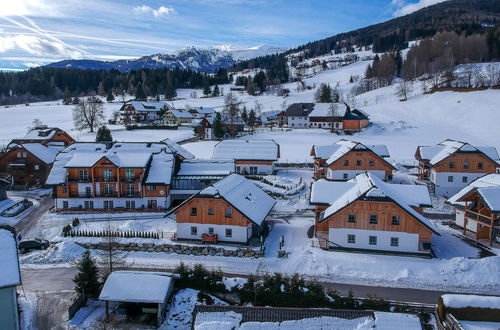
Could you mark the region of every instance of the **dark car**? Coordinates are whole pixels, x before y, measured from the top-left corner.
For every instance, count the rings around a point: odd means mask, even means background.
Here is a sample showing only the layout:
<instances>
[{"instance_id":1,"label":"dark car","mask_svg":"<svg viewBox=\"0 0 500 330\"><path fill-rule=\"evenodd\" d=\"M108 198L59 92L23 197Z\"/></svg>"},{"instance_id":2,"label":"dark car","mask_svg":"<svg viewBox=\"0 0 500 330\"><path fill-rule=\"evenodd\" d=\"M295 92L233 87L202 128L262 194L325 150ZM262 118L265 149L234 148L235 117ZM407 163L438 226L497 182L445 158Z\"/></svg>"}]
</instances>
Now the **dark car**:
<instances>
[{"instance_id":1,"label":"dark car","mask_svg":"<svg viewBox=\"0 0 500 330\"><path fill-rule=\"evenodd\" d=\"M21 240L19 243L18 247L21 253L24 253L29 252L32 250L43 250L48 248L50 244L49 241L36 238L37 239L29 239Z\"/></svg>"}]
</instances>

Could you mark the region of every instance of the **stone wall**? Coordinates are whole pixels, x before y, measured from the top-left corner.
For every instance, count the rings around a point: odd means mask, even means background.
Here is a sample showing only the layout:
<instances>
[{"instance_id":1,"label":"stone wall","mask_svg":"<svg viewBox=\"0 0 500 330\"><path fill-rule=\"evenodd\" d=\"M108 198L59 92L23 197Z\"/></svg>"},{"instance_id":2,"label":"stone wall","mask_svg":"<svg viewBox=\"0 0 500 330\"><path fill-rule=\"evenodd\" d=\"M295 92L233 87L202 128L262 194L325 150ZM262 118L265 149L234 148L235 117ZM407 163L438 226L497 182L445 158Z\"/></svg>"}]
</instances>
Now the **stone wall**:
<instances>
[{"instance_id":1,"label":"stone wall","mask_svg":"<svg viewBox=\"0 0 500 330\"><path fill-rule=\"evenodd\" d=\"M198 246L194 245L166 244L140 243L116 243L116 249L118 250L132 252L132 251L143 252L155 252L172 253L188 255L211 256L237 257L246 258L258 258L263 257L263 253L257 250L254 250L250 248L243 247L235 249L226 249L222 247L203 245ZM108 243L76 243L85 248L89 249L108 250Z\"/></svg>"}]
</instances>

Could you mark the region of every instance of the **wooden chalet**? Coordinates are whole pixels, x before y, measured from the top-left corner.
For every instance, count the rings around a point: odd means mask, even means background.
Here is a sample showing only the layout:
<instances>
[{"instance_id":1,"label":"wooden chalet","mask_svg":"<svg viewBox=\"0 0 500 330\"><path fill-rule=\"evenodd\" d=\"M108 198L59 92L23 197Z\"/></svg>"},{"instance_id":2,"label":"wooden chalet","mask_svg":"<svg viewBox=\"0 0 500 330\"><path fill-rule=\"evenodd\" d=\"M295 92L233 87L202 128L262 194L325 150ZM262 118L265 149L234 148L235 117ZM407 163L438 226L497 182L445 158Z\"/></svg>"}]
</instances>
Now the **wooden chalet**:
<instances>
[{"instance_id":1,"label":"wooden chalet","mask_svg":"<svg viewBox=\"0 0 500 330\"><path fill-rule=\"evenodd\" d=\"M168 104L160 102L134 101L130 101L123 104L119 111L120 113L119 122L124 125L128 125L160 122L162 120L162 116L165 111L171 109L171 108Z\"/></svg>"},{"instance_id":2,"label":"wooden chalet","mask_svg":"<svg viewBox=\"0 0 500 330\"><path fill-rule=\"evenodd\" d=\"M169 110L164 114L163 118L165 125L179 126L183 124L188 124L192 122L194 117L193 116L190 112L182 110L178 110L172 109L173 110Z\"/></svg>"},{"instance_id":3,"label":"wooden chalet","mask_svg":"<svg viewBox=\"0 0 500 330\"><path fill-rule=\"evenodd\" d=\"M215 183L188 199L168 214L175 214L176 220L176 238L179 239L215 242L219 241L248 244L252 237L260 237L267 217L274 206L275 200L250 181L237 174L232 174Z\"/></svg>"},{"instance_id":4,"label":"wooden chalet","mask_svg":"<svg viewBox=\"0 0 500 330\"><path fill-rule=\"evenodd\" d=\"M390 155L385 145L365 145L359 142L342 139L331 145L313 146L310 154L314 160L314 179L325 178L329 180L345 181L351 179L360 173L367 171L377 176L383 180L392 180L392 172L395 168L386 160Z\"/></svg>"},{"instance_id":5,"label":"wooden chalet","mask_svg":"<svg viewBox=\"0 0 500 330\"><path fill-rule=\"evenodd\" d=\"M274 165L280 156L280 149L278 144L273 140L225 140L216 144L213 154L213 159L234 159L236 168L236 173L246 175L271 174L274 172Z\"/></svg>"},{"instance_id":6,"label":"wooden chalet","mask_svg":"<svg viewBox=\"0 0 500 330\"><path fill-rule=\"evenodd\" d=\"M397 253L424 254L431 254L432 234L439 234L433 224L421 214L423 207L431 207L430 195L426 186L420 185L395 185L384 182L370 172L364 172L346 182L335 182L320 180L313 183L311 191L311 204L315 206L316 211L315 220L315 234L322 248L381 251L387 251Z\"/></svg>"},{"instance_id":7,"label":"wooden chalet","mask_svg":"<svg viewBox=\"0 0 500 330\"><path fill-rule=\"evenodd\" d=\"M39 127L32 130L26 134L23 138L13 139L10 144L24 144L39 143L47 147L49 144L53 145L62 144L65 148L76 141L66 132L56 127Z\"/></svg>"},{"instance_id":8,"label":"wooden chalet","mask_svg":"<svg viewBox=\"0 0 500 330\"><path fill-rule=\"evenodd\" d=\"M166 142L160 143L76 143L61 152L58 156L47 181L49 185L53 186L56 212L73 212L161 211L167 209L171 204L170 187L173 172L177 162L185 157L179 155L180 146L170 146ZM185 151L184 156L188 156L189 152Z\"/></svg>"},{"instance_id":9,"label":"wooden chalet","mask_svg":"<svg viewBox=\"0 0 500 330\"><path fill-rule=\"evenodd\" d=\"M201 119L202 118L208 118L215 117L216 111L214 108L204 107L194 107L189 109L189 114L190 112L193 116L193 118Z\"/></svg>"},{"instance_id":10,"label":"wooden chalet","mask_svg":"<svg viewBox=\"0 0 500 330\"><path fill-rule=\"evenodd\" d=\"M28 143L20 144L12 143L7 146L0 159L0 173L7 173L11 175L15 186L41 186L45 184L48 175L57 155L65 146L60 142L55 142L57 145L47 144L39 143Z\"/></svg>"},{"instance_id":11,"label":"wooden chalet","mask_svg":"<svg viewBox=\"0 0 500 330\"><path fill-rule=\"evenodd\" d=\"M429 180L432 184L436 194L445 197L450 197L474 180L488 173L494 173L500 169L500 158L495 147L473 146L467 143L449 139L440 143L436 146L419 146L416 151L415 156L419 163L419 179L424 180Z\"/></svg>"},{"instance_id":12,"label":"wooden chalet","mask_svg":"<svg viewBox=\"0 0 500 330\"><path fill-rule=\"evenodd\" d=\"M456 224L463 228L463 234L469 236L478 241L484 241L491 245L495 243L500 243L500 174L489 174L475 180L461 190L447 201L454 206L456 211Z\"/></svg>"}]
</instances>

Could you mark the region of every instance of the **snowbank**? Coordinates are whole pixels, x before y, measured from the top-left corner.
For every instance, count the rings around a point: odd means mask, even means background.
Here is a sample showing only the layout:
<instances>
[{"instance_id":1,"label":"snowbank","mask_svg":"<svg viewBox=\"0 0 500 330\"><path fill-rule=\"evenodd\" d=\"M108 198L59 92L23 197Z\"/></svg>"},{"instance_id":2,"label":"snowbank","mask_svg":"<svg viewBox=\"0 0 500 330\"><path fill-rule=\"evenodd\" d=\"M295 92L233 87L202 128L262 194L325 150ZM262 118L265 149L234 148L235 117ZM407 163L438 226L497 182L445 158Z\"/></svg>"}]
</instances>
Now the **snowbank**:
<instances>
[{"instance_id":1,"label":"snowbank","mask_svg":"<svg viewBox=\"0 0 500 330\"><path fill-rule=\"evenodd\" d=\"M463 308L468 307L483 308L500 309L500 297L487 296L469 295L446 294L442 296L443 302L446 307L455 308Z\"/></svg>"}]
</instances>

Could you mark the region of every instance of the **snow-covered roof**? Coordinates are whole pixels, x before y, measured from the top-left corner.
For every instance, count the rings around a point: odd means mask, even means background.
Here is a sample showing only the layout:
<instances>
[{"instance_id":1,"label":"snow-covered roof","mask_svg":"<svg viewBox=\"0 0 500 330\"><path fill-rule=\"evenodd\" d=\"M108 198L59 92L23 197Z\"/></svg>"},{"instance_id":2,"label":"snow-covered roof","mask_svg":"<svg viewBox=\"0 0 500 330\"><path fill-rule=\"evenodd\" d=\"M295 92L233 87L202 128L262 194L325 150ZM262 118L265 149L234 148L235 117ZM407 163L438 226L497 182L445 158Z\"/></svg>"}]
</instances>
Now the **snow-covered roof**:
<instances>
[{"instance_id":1,"label":"snow-covered roof","mask_svg":"<svg viewBox=\"0 0 500 330\"><path fill-rule=\"evenodd\" d=\"M482 153L493 161L497 163L500 158L497 151L495 147L483 146L478 146L476 147L464 142L449 139L440 143L436 146L419 146L418 149L421 159L428 160L430 165L434 165L440 162L456 152L477 152Z\"/></svg>"},{"instance_id":2,"label":"snow-covered roof","mask_svg":"<svg viewBox=\"0 0 500 330\"><path fill-rule=\"evenodd\" d=\"M153 111L157 112L162 110L163 109L168 109L169 105L165 103L159 102L155 102L135 101L130 101L130 103L134 108L135 110L140 111Z\"/></svg>"},{"instance_id":3,"label":"snow-covered roof","mask_svg":"<svg viewBox=\"0 0 500 330\"><path fill-rule=\"evenodd\" d=\"M173 287L173 280L170 274L164 273L133 271L115 271L110 274L105 283L99 297L100 300L120 302L155 303L164 303L167 299Z\"/></svg>"},{"instance_id":4,"label":"snow-covered roof","mask_svg":"<svg viewBox=\"0 0 500 330\"><path fill-rule=\"evenodd\" d=\"M249 180L238 174L231 174L225 178L202 190L198 195L205 196L221 197L236 209L253 222L260 226L274 206L276 202L273 198L266 193Z\"/></svg>"},{"instance_id":5,"label":"snow-covered roof","mask_svg":"<svg viewBox=\"0 0 500 330\"><path fill-rule=\"evenodd\" d=\"M478 188L495 187L500 187L500 174L488 174L478 178L463 188L455 195L448 199L448 203L453 204L459 205L463 205L465 203L460 201L462 197L463 197L473 190Z\"/></svg>"},{"instance_id":6,"label":"snow-covered roof","mask_svg":"<svg viewBox=\"0 0 500 330\"><path fill-rule=\"evenodd\" d=\"M331 117L333 116L332 111L332 106L334 107L335 111L335 117L343 117L348 109L345 103L318 103L314 105L314 109L313 111L309 113L309 117Z\"/></svg>"},{"instance_id":7,"label":"snow-covered roof","mask_svg":"<svg viewBox=\"0 0 500 330\"><path fill-rule=\"evenodd\" d=\"M42 128L38 129L34 129L30 131L24 136L23 140L47 140L52 139L52 137L61 129L55 128Z\"/></svg>"},{"instance_id":8,"label":"snow-covered roof","mask_svg":"<svg viewBox=\"0 0 500 330\"><path fill-rule=\"evenodd\" d=\"M0 263L2 270L0 273L0 288L14 286L21 284L21 280L18 257L17 250L17 245L16 238L14 232L4 227L0 227Z\"/></svg>"},{"instance_id":9,"label":"snow-covered roof","mask_svg":"<svg viewBox=\"0 0 500 330\"><path fill-rule=\"evenodd\" d=\"M161 141L161 142L166 144L174 154L178 155L185 159L193 159L196 157L193 154L177 143L173 141L168 138L165 139Z\"/></svg>"},{"instance_id":10,"label":"snow-covered roof","mask_svg":"<svg viewBox=\"0 0 500 330\"><path fill-rule=\"evenodd\" d=\"M159 152L161 153L153 154L150 166L145 181L146 184L162 184L169 185L171 182L173 169L174 159L173 155L169 153L163 152Z\"/></svg>"},{"instance_id":11,"label":"snow-covered roof","mask_svg":"<svg viewBox=\"0 0 500 330\"><path fill-rule=\"evenodd\" d=\"M326 219L357 200L363 196L370 198L389 198L429 229L439 234L432 223L426 218L417 212L413 207L431 206L431 202L428 190L426 186L416 185L399 185L386 183L379 178L368 172L363 172L347 182L353 185L346 184L342 182L333 182L329 186L320 180L320 187L314 192L316 183L313 184L313 191L315 194L314 198L318 201L323 199L316 196L319 194L333 194L334 199L329 202L330 206L323 213L322 220ZM327 192L331 189L330 193Z\"/></svg>"},{"instance_id":12,"label":"snow-covered roof","mask_svg":"<svg viewBox=\"0 0 500 330\"><path fill-rule=\"evenodd\" d=\"M25 143L18 146L23 148L47 164L52 164L55 160L57 155L60 151L64 149L64 146L51 145L47 146L40 143Z\"/></svg>"},{"instance_id":13,"label":"snow-covered roof","mask_svg":"<svg viewBox=\"0 0 500 330\"><path fill-rule=\"evenodd\" d=\"M276 161L279 157L279 145L273 140L225 140L216 144L212 158L217 159L253 160L267 160Z\"/></svg>"},{"instance_id":14,"label":"snow-covered roof","mask_svg":"<svg viewBox=\"0 0 500 330\"><path fill-rule=\"evenodd\" d=\"M151 157L151 153L145 152L114 152L110 151L102 154L76 153L66 164L65 168L82 168L91 167L101 159L104 157L118 167L125 168L141 168L146 167L148 162Z\"/></svg>"},{"instance_id":15,"label":"snow-covered roof","mask_svg":"<svg viewBox=\"0 0 500 330\"><path fill-rule=\"evenodd\" d=\"M311 204L330 204L334 201L341 197L347 191L353 187L357 183L348 181L344 182L338 181L328 181L324 179L321 179L315 182L314 182L311 188L311 193L310 200Z\"/></svg>"},{"instance_id":16,"label":"snow-covered roof","mask_svg":"<svg viewBox=\"0 0 500 330\"><path fill-rule=\"evenodd\" d=\"M222 175L229 175L235 172L235 167L234 160L229 160L211 159L207 160L203 159L198 159L194 160L187 160L182 162L178 171L177 175L182 176L193 176Z\"/></svg>"},{"instance_id":17,"label":"snow-covered roof","mask_svg":"<svg viewBox=\"0 0 500 330\"><path fill-rule=\"evenodd\" d=\"M213 114L217 111L213 108L205 107L194 107L190 109L193 110L197 112L198 114L202 114L206 115L209 114Z\"/></svg>"},{"instance_id":18,"label":"snow-covered roof","mask_svg":"<svg viewBox=\"0 0 500 330\"><path fill-rule=\"evenodd\" d=\"M192 119L193 117L193 115L187 111L181 110L172 109L171 111L170 109L168 113L171 113L174 117L179 118L183 118Z\"/></svg>"},{"instance_id":19,"label":"snow-covered roof","mask_svg":"<svg viewBox=\"0 0 500 330\"><path fill-rule=\"evenodd\" d=\"M327 165L331 165L349 152L352 151L370 150L380 157L384 161L391 166L393 166L387 162L382 158L388 157L389 153L386 146L384 145L367 146L359 142L348 140L343 139L338 141L329 148L323 148L319 151L322 153L322 156L326 156L327 153L330 153L329 157L320 158L328 158L326 162Z\"/></svg>"},{"instance_id":20,"label":"snow-covered roof","mask_svg":"<svg viewBox=\"0 0 500 330\"><path fill-rule=\"evenodd\" d=\"M464 308L468 307L483 308L500 309L500 297L496 296L464 295L466 294L446 294L442 296L443 303L446 307L455 308Z\"/></svg>"},{"instance_id":21,"label":"snow-covered roof","mask_svg":"<svg viewBox=\"0 0 500 330\"><path fill-rule=\"evenodd\" d=\"M336 143L331 145L325 145L313 146L313 152L316 158L323 159L329 159L333 154L346 145L352 145L346 142L351 142L361 144L358 142L344 140L341 140ZM390 156L389 152L386 145L362 145L371 150L379 156L385 158ZM347 150L345 147L341 150ZM347 141L345 142L340 142L342 141Z\"/></svg>"}]
</instances>

